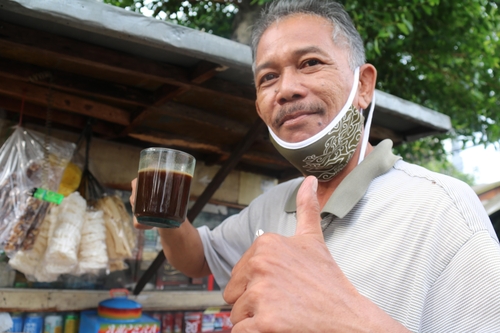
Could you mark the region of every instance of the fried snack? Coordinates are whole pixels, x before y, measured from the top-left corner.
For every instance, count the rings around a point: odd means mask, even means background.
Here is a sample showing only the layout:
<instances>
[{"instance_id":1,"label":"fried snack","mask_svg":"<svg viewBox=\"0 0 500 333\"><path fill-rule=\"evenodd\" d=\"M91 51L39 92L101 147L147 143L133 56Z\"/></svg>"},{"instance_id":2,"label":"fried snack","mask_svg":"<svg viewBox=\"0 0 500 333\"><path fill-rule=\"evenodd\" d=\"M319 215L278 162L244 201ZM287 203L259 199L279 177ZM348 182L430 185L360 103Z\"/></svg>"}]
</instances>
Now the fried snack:
<instances>
[{"instance_id":1,"label":"fried snack","mask_svg":"<svg viewBox=\"0 0 500 333\"><path fill-rule=\"evenodd\" d=\"M43 202L36 216L34 221L28 231L22 243L22 250L29 250L33 248L34 244L39 233L40 232L41 224L44 220L49 208L51 203L47 202Z\"/></svg>"},{"instance_id":2,"label":"fried snack","mask_svg":"<svg viewBox=\"0 0 500 333\"><path fill-rule=\"evenodd\" d=\"M106 230L106 242L109 260L109 265L110 271L125 269L126 265L123 263L123 259L129 258L133 257L133 251L136 245L136 239L132 225L132 216L127 212L123 203L119 197L115 196L105 196L96 202L96 208L103 211Z\"/></svg>"},{"instance_id":3,"label":"fried snack","mask_svg":"<svg viewBox=\"0 0 500 333\"><path fill-rule=\"evenodd\" d=\"M100 209L95 211L87 211L85 220L81 232L82 235L78 255L78 264L74 273L75 275L90 274L97 274L102 269L108 268L108 258L106 246L106 230L103 215L105 214Z\"/></svg>"},{"instance_id":4,"label":"fried snack","mask_svg":"<svg viewBox=\"0 0 500 333\"><path fill-rule=\"evenodd\" d=\"M56 221L53 226L53 232L43 260L46 270L51 274L64 274L71 273L76 267L78 263L78 250L81 238L81 231L85 217L86 207L86 202L78 192L74 192L62 201L61 205L55 207Z\"/></svg>"},{"instance_id":5,"label":"fried snack","mask_svg":"<svg viewBox=\"0 0 500 333\"><path fill-rule=\"evenodd\" d=\"M49 203L40 200L30 196L26 196L27 198L24 206L23 213L13 226L8 239L4 247L5 253L12 253L22 248L23 247L23 243L30 230L34 231L26 243L26 248L30 248L36 235L34 233L43 219L44 219Z\"/></svg>"},{"instance_id":6,"label":"fried snack","mask_svg":"<svg viewBox=\"0 0 500 333\"><path fill-rule=\"evenodd\" d=\"M48 213L45 218L40 225L39 233L34 242L32 249L28 250L21 250L16 253L9 261L9 265L15 269L25 274L29 279L33 279L35 275L35 272L41 260L44 255L48 242L49 232L51 224L51 207L48 208Z\"/></svg>"}]
</instances>

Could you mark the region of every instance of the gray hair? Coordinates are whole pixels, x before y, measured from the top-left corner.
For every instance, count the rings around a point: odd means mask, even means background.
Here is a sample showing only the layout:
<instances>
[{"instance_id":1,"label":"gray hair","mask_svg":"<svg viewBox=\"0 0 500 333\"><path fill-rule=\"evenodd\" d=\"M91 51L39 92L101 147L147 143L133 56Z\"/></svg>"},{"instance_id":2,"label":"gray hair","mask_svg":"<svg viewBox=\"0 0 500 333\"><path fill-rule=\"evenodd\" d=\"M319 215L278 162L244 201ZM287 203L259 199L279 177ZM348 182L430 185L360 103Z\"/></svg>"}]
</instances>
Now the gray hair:
<instances>
[{"instance_id":1,"label":"gray hair","mask_svg":"<svg viewBox=\"0 0 500 333\"><path fill-rule=\"evenodd\" d=\"M252 33L252 42L253 70L255 70L255 59L257 47L264 32L275 22L287 16L298 14L310 14L325 18L333 24L333 32L332 36L333 42L337 45L346 44L348 53L349 66L353 71L366 62L363 42L350 17L341 4L331 0L276 0L267 5L262 12L260 17L254 25Z\"/></svg>"}]
</instances>

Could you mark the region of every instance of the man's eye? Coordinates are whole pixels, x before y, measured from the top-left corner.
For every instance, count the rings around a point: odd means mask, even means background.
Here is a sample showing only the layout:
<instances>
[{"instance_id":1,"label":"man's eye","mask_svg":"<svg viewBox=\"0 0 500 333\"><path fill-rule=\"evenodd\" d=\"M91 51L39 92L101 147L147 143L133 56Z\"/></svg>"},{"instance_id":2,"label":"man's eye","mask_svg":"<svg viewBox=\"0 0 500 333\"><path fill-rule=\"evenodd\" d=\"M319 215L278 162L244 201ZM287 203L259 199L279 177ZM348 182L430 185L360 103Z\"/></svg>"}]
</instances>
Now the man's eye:
<instances>
[{"instance_id":1,"label":"man's eye","mask_svg":"<svg viewBox=\"0 0 500 333\"><path fill-rule=\"evenodd\" d=\"M260 83L263 83L274 79L278 76L276 74L270 73L268 74L267 74L263 76L262 77L260 81L262 82Z\"/></svg>"},{"instance_id":2,"label":"man's eye","mask_svg":"<svg viewBox=\"0 0 500 333\"><path fill-rule=\"evenodd\" d=\"M316 59L311 59L309 60L308 60L303 63L303 67L309 67L314 66L320 64L320 61Z\"/></svg>"}]
</instances>

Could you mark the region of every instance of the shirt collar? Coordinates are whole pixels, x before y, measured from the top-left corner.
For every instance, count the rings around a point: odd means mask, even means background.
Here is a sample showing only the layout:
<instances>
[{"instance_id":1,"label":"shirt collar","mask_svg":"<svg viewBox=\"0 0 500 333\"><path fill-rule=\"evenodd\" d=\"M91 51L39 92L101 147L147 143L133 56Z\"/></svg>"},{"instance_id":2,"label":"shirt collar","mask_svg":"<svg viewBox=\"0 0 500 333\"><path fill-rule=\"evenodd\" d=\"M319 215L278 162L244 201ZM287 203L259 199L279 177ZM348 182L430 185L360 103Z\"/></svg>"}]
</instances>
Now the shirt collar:
<instances>
[{"instance_id":1,"label":"shirt collar","mask_svg":"<svg viewBox=\"0 0 500 333\"><path fill-rule=\"evenodd\" d=\"M344 178L327 202L321 213L322 218L329 214L333 214L341 219L346 216L365 194L372 180L381 175L389 171L401 157L397 156L392 153L392 149L393 143L389 138L379 143L369 155ZM285 212L289 213L296 212L296 195L301 184L300 183L288 198L285 207Z\"/></svg>"}]
</instances>

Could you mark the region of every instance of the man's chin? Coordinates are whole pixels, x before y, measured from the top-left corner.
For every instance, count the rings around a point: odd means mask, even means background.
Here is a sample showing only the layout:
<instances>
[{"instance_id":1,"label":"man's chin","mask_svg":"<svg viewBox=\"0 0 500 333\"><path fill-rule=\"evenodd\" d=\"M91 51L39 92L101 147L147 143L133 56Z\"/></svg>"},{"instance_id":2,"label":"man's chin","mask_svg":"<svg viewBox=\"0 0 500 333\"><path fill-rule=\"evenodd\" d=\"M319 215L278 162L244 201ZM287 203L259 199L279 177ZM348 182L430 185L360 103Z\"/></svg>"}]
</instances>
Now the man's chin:
<instances>
[{"instance_id":1,"label":"man's chin","mask_svg":"<svg viewBox=\"0 0 500 333\"><path fill-rule=\"evenodd\" d=\"M284 141L288 143L296 143L301 142L308 139L313 136L315 134L295 132L297 131L290 133L286 133L282 135L278 135L279 138Z\"/></svg>"}]
</instances>

